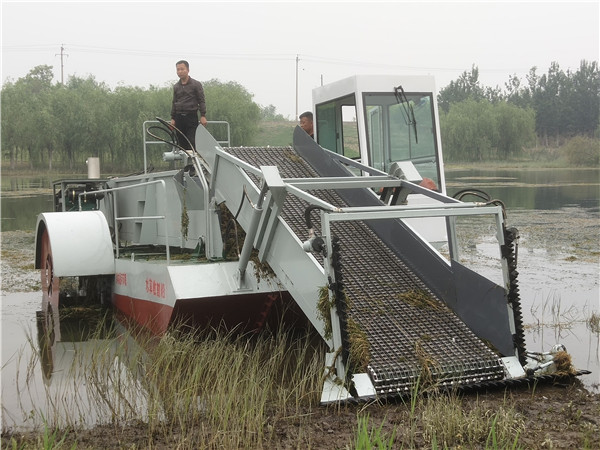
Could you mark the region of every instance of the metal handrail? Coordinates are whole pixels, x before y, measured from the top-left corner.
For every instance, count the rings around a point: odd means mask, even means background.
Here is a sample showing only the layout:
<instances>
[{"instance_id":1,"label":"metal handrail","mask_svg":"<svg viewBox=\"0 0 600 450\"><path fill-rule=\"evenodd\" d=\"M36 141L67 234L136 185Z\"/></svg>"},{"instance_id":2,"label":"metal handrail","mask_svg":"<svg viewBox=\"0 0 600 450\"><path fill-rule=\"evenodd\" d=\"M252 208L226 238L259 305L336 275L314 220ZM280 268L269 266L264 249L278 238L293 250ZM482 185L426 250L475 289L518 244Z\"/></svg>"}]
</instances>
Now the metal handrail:
<instances>
[{"instance_id":1,"label":"metal handrail","mask_svg":"<svg viewBox=\"0 0 600 450\"><path fill-rule=\"evenodd\" d=\"M147 124L160 124L161 122L157 120L149 120L143 122L142 126L143 142L144 166L144 174L148 173L147 172L147 145L152 144L154 145L159 144L164 144L169 145L162 141L151 140L147 140ZM229 148L231 140L230 124L226 121L207 121L207 124L227 124L227 140L223 141L216 140L219 145L226 144L225 146Z\"/></svg>"},{"instance_id":2,"label":"metal handrail","mask_svg":"<svg viewBox=\"0 0 600 450\"><path fill-rule=\"evenodd\" d=\"M224 141L216 140L217 143L222 146L229 147L231 146L230 141L231 143L231 138L230 127L229 122L225 121L207 121L207 125L210 124L226 124L227 128L227 140ZM223 144L228 144L226 145L221 145Z\"/></svg>"},{"instance_id":3,"label":"metal handrail","mask_svg":"<svg viewBox=\"0 0 600 450\"><path fill-rule=\"evenodd\" d=\"M93 191L94 194L99 193L109 193L116 192L113 201L114 227L115 232L116 258L119 258L119 238L117 222L131 220L164 220L165 234L165 245L166 249L167 265L170 265L170 256L169 239L167 215L166 214L167 200L166 185L163 179L143 182L132 185L111 188ZM160 184L162 188L164 199L163 209L165 214L156 216L128 216L118 217L117 206L116 191L127 190L149 185L153 184ZM84 191L78 195L79 211L82 211L81 197L90 193Z\"/></svg>"}]
</instances>

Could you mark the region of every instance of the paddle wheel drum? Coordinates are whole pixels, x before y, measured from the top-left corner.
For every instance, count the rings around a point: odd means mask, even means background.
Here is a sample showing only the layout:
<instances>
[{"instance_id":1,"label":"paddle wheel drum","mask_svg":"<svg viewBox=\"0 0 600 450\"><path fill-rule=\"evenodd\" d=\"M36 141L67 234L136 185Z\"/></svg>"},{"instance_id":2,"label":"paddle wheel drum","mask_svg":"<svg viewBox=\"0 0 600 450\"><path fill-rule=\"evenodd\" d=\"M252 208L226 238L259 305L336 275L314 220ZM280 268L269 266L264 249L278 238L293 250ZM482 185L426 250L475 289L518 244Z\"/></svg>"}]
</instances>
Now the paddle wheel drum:
<instances>
[{"instance_id":1,"label":"paddle wheel drum","mask_svg":"<svg viewBox=\"0 0 600 450\"><path fill-rule=\"evenodd\" d=\"M42 289L43 296L45 301L49 301L54 307L58 307L58 299L60 282L60 278L54 275L54 267L52 251L49 238L48 229L43 229L40 241L40 251L41 269L40 269Z\"/></svg>"},{"instance_id":2,"label":"paddle wheel drum","mask_svg":"<svg viewBox=\"0 0 600 450\"><path fill-rule=\"evenodd\" d=\"M42 290L44 298L57 308L59 303L60 279L64 277L79 277L85 284L89 284L89 279L100 279L105 280L107 276L114 277L114 260L111 237L104 215L98 211L84 211L79 213L65 212L58 212L42 213L38 218L36 238L36 251L35 268L40 270ZM97 282L95 286L104 286ZM101 291L106 293L106 288Z\"/></svg>"}]
</instances>

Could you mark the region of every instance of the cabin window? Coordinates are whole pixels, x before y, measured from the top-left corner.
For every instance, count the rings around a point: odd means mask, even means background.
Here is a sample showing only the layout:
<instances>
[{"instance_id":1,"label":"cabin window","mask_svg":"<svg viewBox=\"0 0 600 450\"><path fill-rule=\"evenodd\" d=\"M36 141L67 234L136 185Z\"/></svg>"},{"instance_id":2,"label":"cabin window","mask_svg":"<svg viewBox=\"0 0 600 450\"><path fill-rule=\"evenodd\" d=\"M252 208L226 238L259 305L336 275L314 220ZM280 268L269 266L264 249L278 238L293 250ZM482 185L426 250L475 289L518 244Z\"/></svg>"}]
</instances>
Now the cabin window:
<instances>
[{"instance_id":1,"label":"cabin window","mask_svg":"<svg viewBox=\"0 0 600 450\"><path fill-rule=\"evenodd\" d=\"M406 93L405 98L398 98L392 93L364 93L364 99L367 122L367 139L371 164L374 168L387 171L391 162L411 160L423 178L431 178L439 187L439 179L433 105L431 94Z\"/></svg>"},{"instance_id":2,"label":"cabin window","mask_svg":"<svg viewBox=\"0 0 600 450\"><path fill-rule=\"evenodd\" d=\"M354 105L342 105L342 119L343 127L342 125L343 135L343 155L352 159L360 159L360 154L358 136L358 132L356 106Z\"/></svg>"},{"instance_id":3,"label":"cabin window","mask_svg":"<svg viewBox=\"0 0 600 450\"><path fill-rule=\"evenodd\" d=\"M356 106L355 95L349 95L329 102L316 105L315 109L317 125L317 141L321 147L353 159L360 159Z\"/></svg>"},{"instance_id":4,"label":"cabin window","mask_svg":"<svg viewBox=\"0 0 600 450\"><path fill-rule=\"evenodd\" d=\"M324 148L338 153L337 148L336 116L335 104L334 102L317 105L316 110L317 139L320 146Z\"/></svg>"}]
</instances>

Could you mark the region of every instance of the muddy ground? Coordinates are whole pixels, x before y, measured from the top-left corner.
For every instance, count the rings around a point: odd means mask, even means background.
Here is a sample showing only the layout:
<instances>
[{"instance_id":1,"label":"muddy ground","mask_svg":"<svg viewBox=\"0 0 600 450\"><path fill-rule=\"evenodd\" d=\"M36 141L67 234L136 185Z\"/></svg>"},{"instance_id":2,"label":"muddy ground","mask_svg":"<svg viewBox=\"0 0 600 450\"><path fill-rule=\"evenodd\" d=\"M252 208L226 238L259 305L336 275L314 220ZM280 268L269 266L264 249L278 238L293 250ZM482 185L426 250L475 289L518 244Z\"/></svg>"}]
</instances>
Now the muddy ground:
<instances>
[{"instance_id":1,"label":"muddy ground","mask_svg":"<svg viewBox=\"0 0 600 450\"><path fill-rule=\"evenodd\" d=\"M566 382L526 386L507 390L501 389L462 394L460 401L461 413L466 415L475 408L489 415L508 408L515 412L515 430L519 432L517 444L521 448L600 448L600 394L590 393L576 378ZM383 404L346 405L341 407L314 407L292 417L282 418L271 416L264 428L272 430L269 440L264 442L264 448L313 448L317 449L354 448L357 428L357 415L369 413L370 427L381 428L381 435L390 436L395 433L393 448L430 448L434 446L421 418L424 413L421 403L411 416L409 400ZM173 448L173 442L185 442L193 449L194 435L183 439L176 430L159 434L151 433L143 423L123 426L106 425L83 431L64 431L63 448L132 448ZM33 268L34 232L2 232L2 293L40 290L39 275ZM579 217L579 242L567 240L559 242L564 253L578 259L598 258L597 224ZM35 434L2 434L2 448L49 448L47 438ZM475 442L466 441L458 432L435 445L441 447L477 448L494 447L493 442L482 440ZM548 234L548 225L553 223L559 233L564 225L560 217L536 217L531 226L544 228L546 238L552 239Z\"/></svg>"},{"instance_id":2,"label":"muddy ground","mask_svg":"<svg viewBox=\"0 0 600 450\"><path fill-rule=\"evenodd\" d=\"M586 448L593 449L600 448L600 395L587 392L576 381L568 384L550 384L519 388L508 391L500 390L467 394L461 398L462 414L468 415L471 410L477 408L490 415L508 406L515 411L516 448ZM348 405L341 407L315 407L300 415L276 420L271 418L264 428L273 430L272 438L264 443L264 448L290 449L295 448L334 449L356 448L357 415L369 414L369 426L381 430L380 435L390 438L394 432L393 448L434 448L421 419L421 408L416 408L415 419L411 419L409 399L406 404L400 401L395 404L377 405ZM91 430L67 432L64 436L63 448L70 448L74 444L79 448L144 448L167 449L173 448L173 443L184 439L176 429L167 435L151 433L144 424L124 426L98 426ZM442 441L438 441L437 446L443 448L496 448L491 439L486 443L486 438L473 442L466 440L458 432ZM2 448L8 448L11 437L19 444L40 442L39 436L28 434L2 435ZM184 441L193 449L194 436L188 435Z\"/></svg>"}]
</instances>

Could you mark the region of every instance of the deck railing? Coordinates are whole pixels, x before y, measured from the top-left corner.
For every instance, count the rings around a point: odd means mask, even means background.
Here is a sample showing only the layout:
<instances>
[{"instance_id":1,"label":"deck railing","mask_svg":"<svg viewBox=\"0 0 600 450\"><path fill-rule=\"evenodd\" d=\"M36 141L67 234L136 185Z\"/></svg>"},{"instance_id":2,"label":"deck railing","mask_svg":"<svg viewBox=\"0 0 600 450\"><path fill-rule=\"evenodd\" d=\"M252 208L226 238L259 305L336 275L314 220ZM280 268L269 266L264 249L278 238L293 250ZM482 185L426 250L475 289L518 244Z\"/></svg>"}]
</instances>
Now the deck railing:
<instances>
[{"instance_id":1,"label":"deck railing","mask_svg":"<svg viewBox=\"0 0 600 450\"><path fill-rule=\"evenodd\" d=\"M148 126L152 126L154 125L161 124L161 122L157 120L149 120L143 122L142 126L143 130L143 137L144 171L145 175L147 172L147 146L150 145L158 145L156 144L169 145L163 141L157 140L153 140L149 139L149 135L147 132ZM216 140L218 144L224 147L230 147L231 143L231 139L230 124L226 121L208 121L206 126L215 124L220 125L226 125L227 135L227 140Z\"/></svg>"},{"instance_id":2,"label":"deck railing","mask_svg":"<svg viewBox=\"0 0 600 450\"><path fill-rule=\"evenodd\" d=\"M116 258L119 258L119 230L118 223L122 221L139 220L137 221L150 220L164 220L165 234L165 243L167 263L168 265L170 262L170 258L169 239L167 215L166 214L167 200L166 185L164 180L152 180L131 185L93 191L94 194L103 193L110 193L114 195L113 202L114 227L115 233ZM145 216L127 216L119 217L117 207L117 193L120 191L133 189L150 185L158 183L161 187L164 199L163 206L163 215ZM80 212L82 210L81 197L90 193L83 192L78 195L79 208Z\"/></svg>"}]
</instances>

